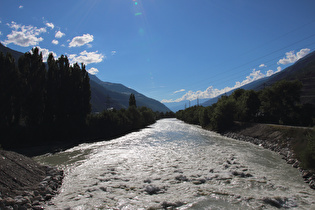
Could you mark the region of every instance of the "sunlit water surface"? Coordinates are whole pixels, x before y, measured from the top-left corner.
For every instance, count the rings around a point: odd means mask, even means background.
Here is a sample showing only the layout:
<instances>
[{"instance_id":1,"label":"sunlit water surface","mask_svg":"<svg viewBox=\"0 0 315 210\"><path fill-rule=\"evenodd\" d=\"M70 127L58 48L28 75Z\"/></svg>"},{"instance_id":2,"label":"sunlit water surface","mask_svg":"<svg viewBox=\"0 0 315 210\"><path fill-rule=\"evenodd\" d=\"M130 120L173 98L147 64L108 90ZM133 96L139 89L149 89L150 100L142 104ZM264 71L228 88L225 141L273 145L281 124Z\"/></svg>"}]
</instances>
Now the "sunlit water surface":
<instances>
[{"instance_id":1,"label":"sunlit water surface","mask_svg":"<svg viewBox=\"0 0 315 210\"><path fill-rule=\"evenodd\" d=\"M279 200L283 208L308 209L315 209L315 193L303 181L298 171L285 163L279 155L255 145L223 137L215 133L203 130L197 126L189 125L175 119L164 119L149 127L113 140L80 145L65 151L53 155L48 154L34 158L45 164L55 165L64 169L66 174L60 193L52 200L52 204L45 208L50 209L160 209L164 207L183 209L274 209L277 205L271 205L266 200Z\"/></svg>"}]
</instances>

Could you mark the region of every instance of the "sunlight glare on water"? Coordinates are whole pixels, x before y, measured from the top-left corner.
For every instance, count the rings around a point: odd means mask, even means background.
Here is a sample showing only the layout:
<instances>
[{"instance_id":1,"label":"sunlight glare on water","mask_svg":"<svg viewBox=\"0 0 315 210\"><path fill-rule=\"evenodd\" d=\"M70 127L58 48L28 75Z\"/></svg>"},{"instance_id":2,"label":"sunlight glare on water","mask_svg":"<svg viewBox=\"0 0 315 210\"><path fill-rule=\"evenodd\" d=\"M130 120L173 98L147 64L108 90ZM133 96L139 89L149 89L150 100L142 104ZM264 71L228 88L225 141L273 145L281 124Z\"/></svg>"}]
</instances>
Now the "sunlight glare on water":
<instances>
[{"instance_id":1,"label":"sunlight glare on water","mask_svg":"<svg viewBox=\"0 0 315 210\"><path fill-rule=\"evenodd\" d=\"M315 207L314 198L314 192L304 183L297 170L286 164L278 154L248 143L233 140L174 119L163 119L150 127L124 136L115 140L80 145L69 150L52 155L46 155L35 158L41 162L64 167L66 174L60 194L55 197L48 209L62 209L66 208L77 209L160 209L166 208L189 209L276 209L277 205L288 208L311 209Z\"/></svg>"}]
</instances>

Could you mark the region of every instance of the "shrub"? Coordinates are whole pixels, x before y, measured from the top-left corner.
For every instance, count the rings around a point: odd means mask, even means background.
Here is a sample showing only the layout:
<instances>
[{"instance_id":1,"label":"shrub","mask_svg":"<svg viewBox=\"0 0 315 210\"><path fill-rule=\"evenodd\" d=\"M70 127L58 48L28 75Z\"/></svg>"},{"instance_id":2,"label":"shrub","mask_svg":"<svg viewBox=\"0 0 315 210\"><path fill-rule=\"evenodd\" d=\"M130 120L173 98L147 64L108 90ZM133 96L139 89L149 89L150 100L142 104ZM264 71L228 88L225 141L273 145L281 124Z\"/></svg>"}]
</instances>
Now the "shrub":
<instances>
[{"instance_id":1,"label":"shrub","mask_svg":"<svg viewBox=\"0 0 315 210\"><path fill-rule=\"evenodd\" d=\"M302 163L302 167L303 167L307 169L315 169L315 137L314 132L308 136L308 140L307 145L304 151L301 152L300 157Z\"/></svg>"}]
</instances>

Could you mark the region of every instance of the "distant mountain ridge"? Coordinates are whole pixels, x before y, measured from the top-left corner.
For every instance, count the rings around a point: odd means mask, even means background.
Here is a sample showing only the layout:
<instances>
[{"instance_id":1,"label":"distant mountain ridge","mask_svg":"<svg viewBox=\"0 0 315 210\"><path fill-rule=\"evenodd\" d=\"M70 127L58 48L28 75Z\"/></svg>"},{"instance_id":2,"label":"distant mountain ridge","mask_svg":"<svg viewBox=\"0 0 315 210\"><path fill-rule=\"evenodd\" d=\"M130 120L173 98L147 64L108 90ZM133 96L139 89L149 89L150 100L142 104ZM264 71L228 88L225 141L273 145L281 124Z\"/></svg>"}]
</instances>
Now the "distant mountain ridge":
<instances>
[{"instance_id":1,"label":"distant mountain ridge","mask_svg":"<svg viewBox=\"0 0 315 210\"><path fill-rule=\"evenodd\" d=\"M146 106L154 111L165 112L170 112L170 109L160 102L154 99L148 97L136 91L121 84L106 82L100 80L97 76L89 74L90 78L91 98L92 112L100 112L109 108L121 109L122 108L128 108L129 104L129 99L131 92L135 95L137 106L141 107L142 106ZM21 55L25 54L24 53L16 51L4 46L0 42L0 52L4 52L4 56L7 52L11 53L14 58L16 63Z\"/></svg>"},{"instance_id":2,"label":"distant mountain ridge","mask_svg":"<svg viewBox=\"0 0 315 210\"><path fill-rule=\"evenodd\" d=\"M128 108L129 104L129 98L131 93L135 95L137 106L142 107L140 106L145 106L152 109L153 111L166 112L172 111L160 102L154 99L148 97L136 91L121 84L101 81L98 77L94 75L90 75L90 81L92 96L91 102L93 107L92 108L94 112L101 111L104 109L112 107L117 109L124 108Z\"/></svg>"},{"instance_id":3,"label":"distant mountain ridge","mask_svg":"<svg viewBox=\"0 0 315 210\"><path fill-rule=\"evenodd\" d=\"M295 63L276 74L266 77L260 79L252 82L241 87L240 88L247 90L253 90L257 91L269 86L270 86L276 82L282 80L293 80L297 79L301 81L303 85L301 92L301 103L308 103L315 104L315 50L297 61ZM186 100L180 102L168 103L168 107L175 112L179 110L185 109L185 107L193 106L197 105L197 100L190 101ZM218 101L218 100L223 94L218 96L210 99L199 99L199 104L203 106L210 106ZM227 96L232 94L236 89L235 89L225 93Z\"/></svg>"},{"instance_id":4,"label":"distant mountain ridge","mask_svg":"<svg viewBox=\"0 0 315 210\"><path fill-rule=\"evenodd\" d=\"M308 103L315 104L315 50L304 57L300 59L290 66L279 72L270 76L259 79L241 87L240 88L247 90L253 90L257 91L272 85L278 81L283 80L295 80L297 79L301 81L303 85L301 92L301 103ZM205 102L200 105L204 106L209 106L217 102L222 95L220 95ZM236 89L230 91L225 94L228 95L232 94Z\"/></svg>"},{"instance_id":5,"label":"distant mountain ridge","mask_svg":"<svg viewBox=\"0 0 315 210\"><path fill-rule=\"evenodd\" d=\"M0 52L4 52L3 53L5 56L8 52L11 53L11 54L14 58L15 59L15 63L17 64L19 57L24 54L24 53L17 51L11 49L5 46L0 42Z\"/></svg>"},{"instance_id":6,"label":"distant mountain ridge","mask_svg":"<svg viewBox=\"0 0 315 210\"><path fill-rule=\"evenodd\" d=\"M257 91L269 86L270 86L276 82L282 80L293 80L297 79L301 81L303 85L301 92L301 103L308 103L315 104L315 50L304 57L295 62L295 63L276 74L266 77L260 79L252 82L241 87L240 88L247 90L253 90ZM184 109L186 104L187 109L189 106L189 100L175 103L169 103L168 106L172 111L176 112L176 111ZM199 99L199 104L203 106L210 106L218 101L218 100L223 94L218 96L210 99ZM190 105L193 106L197 104L197 100L192 100L194 101L190 101ZM236 89L235 89L225 93L227 96L232 94Z\"/></svg>"}]
</instances>

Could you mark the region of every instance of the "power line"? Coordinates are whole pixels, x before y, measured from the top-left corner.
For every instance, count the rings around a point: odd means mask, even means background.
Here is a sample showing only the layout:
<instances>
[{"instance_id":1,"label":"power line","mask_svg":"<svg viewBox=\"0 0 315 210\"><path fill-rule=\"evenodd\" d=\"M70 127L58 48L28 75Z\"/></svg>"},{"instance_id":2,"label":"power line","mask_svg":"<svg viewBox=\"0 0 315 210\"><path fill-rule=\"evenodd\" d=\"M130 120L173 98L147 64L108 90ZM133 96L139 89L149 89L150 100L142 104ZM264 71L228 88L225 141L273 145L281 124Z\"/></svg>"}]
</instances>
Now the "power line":
<instances>
[{"instance_id":1,"label":"power line","mask_svg":"<svg viewBox=\"0 0 315 210\"><path fill-rule=\"evenodd\" d=\"M259 60L267 57L273 54L283 50L294 45L304 41L313 37L315 37L315 34L313 34L309 36L297 41L283 47L272 52L254 59L250 61L235 67L223 72L224 73L225 73L238 69L242 67L244 67L249 64L255 62ZM209 80L209 78L205 78L207 79L200 80L196 82L194 82L194 84L189 85L185 86L186 88L189 87L196 86L197 82L199 84L204 81ZM213 76L211 76L211 79L215 78L223 74L222 73L216 74ZM278 57L282 57L284 56L280 56ZM246 71L248 71L247 68Z\"/></svg>"},{"instance_id":2,"label":"power line","mask_svg":"<svg viewBox=\"0 0 315 210\"><path fill-rule=\"evenodd\" d=\"M309 22L302 25L281 35L273 39L255 47L252 49L238 56L239 57L245 55L262 47L279 39L284 37L309 25L315 23L315 19ZM293 45L315 36L315 34L314 34L309 37L307 37L292 44L282 48L274 52L268 54L264 56L258 58L246 63L239 66L226 71L223 73L226 73L230 71L244 66L250 63L258 60L268 56L272 54L280 51ZM197 86L195 84L208 80L209 80L209 78L205 78L205 79L194 82L195 83L192 85L188 85L184 87L188 88L187 87ZM218 74L213 76L210 78L214 78L223 74ZM222 65L224 62L221 63L216 65L217 66Z\"/></svg>"}]
</instances>

